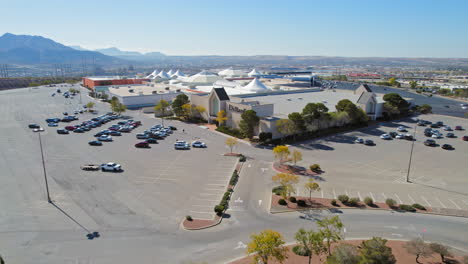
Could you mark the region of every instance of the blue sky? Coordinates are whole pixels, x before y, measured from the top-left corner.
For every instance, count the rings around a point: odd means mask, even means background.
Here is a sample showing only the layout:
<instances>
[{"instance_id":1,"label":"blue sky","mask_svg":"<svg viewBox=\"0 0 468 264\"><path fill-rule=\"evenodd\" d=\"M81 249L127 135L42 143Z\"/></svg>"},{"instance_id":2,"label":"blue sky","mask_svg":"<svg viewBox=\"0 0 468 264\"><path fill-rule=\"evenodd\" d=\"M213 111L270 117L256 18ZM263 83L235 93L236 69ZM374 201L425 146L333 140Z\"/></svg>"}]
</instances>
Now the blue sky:
<instances>
[{"instance_id":1,"label":"blue sky","mask_svg":"<svg viewBox=\"0 0 468 264\"><path fill-rule=\"evenodd\" d=\"M101 48L114 46L124 50L149 51L159 51L171 55L309 55L365 57L468 57L468 1L462 0L280 0L164 0L92 0L0 0L2 11L0 18L0 34L6 33L41 35L68 45L78 45L88 48Z\"/></svg>"}]
</instances>

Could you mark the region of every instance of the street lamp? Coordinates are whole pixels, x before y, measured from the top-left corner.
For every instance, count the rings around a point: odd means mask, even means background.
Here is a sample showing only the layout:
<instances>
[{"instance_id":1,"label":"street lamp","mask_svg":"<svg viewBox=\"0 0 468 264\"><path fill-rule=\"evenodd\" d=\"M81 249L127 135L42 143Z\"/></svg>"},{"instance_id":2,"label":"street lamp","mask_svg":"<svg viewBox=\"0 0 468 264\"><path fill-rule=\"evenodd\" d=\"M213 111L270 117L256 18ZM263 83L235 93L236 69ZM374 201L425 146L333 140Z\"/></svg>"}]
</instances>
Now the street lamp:
<instances>
[{"instance_id":1,"label":"street lamp","mask_svg":"<svg viewBox=\"0 0 468 264\"><path fill-rule=\"evenodd\" d=\"M413 152L414 147L414 143L416 139L415 134L416 136L417 122L415 125L413 137L411 148L408 167L407 173L406 180L407 183L411 183L410 182L409 178L411 165Z\"/></svg>"},{"instance_id":2,"label":"street lamp","mask_svg":"<svg viewBox=\"0 0 468 264\"><path fill-rule=\"evenodd\" d=\"M45 166L45 162L43 152L43 150L41 138L41 132L38 132L39 141L41 154L43 169L44 176L46 189L48 203L52 203L52 199L51 201L50 197L48 183L46 170Z\"/></svg>"}]
</instances>

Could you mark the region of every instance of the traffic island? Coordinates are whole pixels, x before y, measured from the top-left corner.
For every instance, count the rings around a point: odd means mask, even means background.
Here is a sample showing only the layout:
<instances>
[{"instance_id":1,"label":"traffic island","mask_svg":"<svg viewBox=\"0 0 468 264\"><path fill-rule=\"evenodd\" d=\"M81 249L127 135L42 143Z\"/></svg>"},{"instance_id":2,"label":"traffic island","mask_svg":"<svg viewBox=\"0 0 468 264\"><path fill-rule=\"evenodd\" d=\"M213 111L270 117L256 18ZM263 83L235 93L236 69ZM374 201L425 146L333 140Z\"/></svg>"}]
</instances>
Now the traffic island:
<instances>
[{"instance_id":1,"label":"traffic island","mask_svg":"<svg viewBox=\"0 0 468 264\"><path fill-rule=\"evenodd\" d=\"M186 218L182 223L182 227L187 230L200 230L216 226L217 225L222 222L222 217L220 217L216 215L213 220L205 219L192 219L190 220Z\"/></svg>"},{"instance_id":2,"label":"traffic island","mask_svg":"<svg viewBox=\"0 0 468 264\"><path fill-rule=\"evenodd\" d=\"M415 263L415 255L409 254L405 247L408 241L396 240L389 240L386 242L386 246L392 249L391 251L395 258L397 263ZM282 264L305 264L309 263L308 256L301 256L294 253L292 249L297 244L287 245L287 258ZM428 256L419 258L420 263L424 263L441 264L441 257L437 254L433 253ZM246 264L255 263L253 257L254 256L247 256L232 261L227 263L232 264ZM327 258L326 254L322 254L318 256L315 253L312 257L311 263L326 263ZM363 240L345 240L333 245L332 246L332 252L337 245L345 243L346 244L350 244L356 246L360 246ZM446 258L446 263L462 263L463 257L459 255L461 252L457 252L459 254L455 254L454 253L455 257ZM276 260L272 260L267 263L277 264L278 262Z\"/></svg>"},{"instance_id":3,"label":"traffic island","mask_svg":"<svg viewBox=\"0 0 468 264\"><path fill-rule=\"evenodd\" d=\"M392 210L404 212L431 213L433 212L433 208L421 207L425 209L418 209L412 206L395 204L395 205L391 207L385 203L374 202L370 205L360 202L352 203L350 202L346 203L333 199L319 198L311 197L313 198L298 196L288 198L290 199L285 199L279 195L272 194L270 213L279 213L319 209L335 210L344 209L357 209L380 210Z\"/></svg>"},{"instance_id":4,"label":"traffic island","mask_svg":"<svg viewBox=\"0 0 468 264\"><path fill-rule=\"evenodd\" d=\"M274 162L276 163L273 163L273 169L278 172L280 173L284 173L293 174L299 176L307 176L319 179L322 179L319 172L315 172L309 169L300 166L294 165L284 164L278 162Z\"/></svg>"}]
</instances>

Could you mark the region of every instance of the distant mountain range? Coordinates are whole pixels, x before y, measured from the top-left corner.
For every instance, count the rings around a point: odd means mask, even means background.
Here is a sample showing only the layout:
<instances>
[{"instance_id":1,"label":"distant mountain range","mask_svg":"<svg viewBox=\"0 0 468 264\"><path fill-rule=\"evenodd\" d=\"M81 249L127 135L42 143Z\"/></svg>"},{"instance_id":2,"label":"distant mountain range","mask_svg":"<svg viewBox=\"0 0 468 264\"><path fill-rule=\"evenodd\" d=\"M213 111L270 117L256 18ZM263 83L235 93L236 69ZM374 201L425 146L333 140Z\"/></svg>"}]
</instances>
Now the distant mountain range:
<instances>
[{"instance_id":1,"label":"distant mountain range","mask_svg":"<svg viewBox=\"0 0 468 264\"><path fill-rule=\"evenodd\" d=\"M133 51L123 51L115 47L95 50L88 50L78 46L66 46L50 39L39 36L17 35L7 33L0 37L0 63L25 65L48 64L82 64L84 59L88 65L94 60L97 65L107 66L112 65L125 65L132 64L153 65L157 64L193 66L215 66L235 65L254 66L259 65L298 66L304 67L318 65L350 65L373 66L420 66L441 67L445 66L454 67L468 67L468 58L393 58L371 57L341 57L307 56L266 55L250 56L218 56L214 55L200 56L167 56L159 52L142 53Z\"/></svg>"},{"instance_id":2,"label":"distant mountain range","mask_svg":"<svg viewBox=\"0 0 468 264\"><path fill-rule=\"evenodd\" d=\"M126 62L121 59L103 54L95 51L79 50L63 45L52 40L41 36L21 35L17 35L9 33L6 33L0 37L0 63L27 65L44 64L55 64L59 63L64 64L80 64L84 59L89 63L94 60L96 64L102 65L119 64Z\"/></svg>"}]
</instances>

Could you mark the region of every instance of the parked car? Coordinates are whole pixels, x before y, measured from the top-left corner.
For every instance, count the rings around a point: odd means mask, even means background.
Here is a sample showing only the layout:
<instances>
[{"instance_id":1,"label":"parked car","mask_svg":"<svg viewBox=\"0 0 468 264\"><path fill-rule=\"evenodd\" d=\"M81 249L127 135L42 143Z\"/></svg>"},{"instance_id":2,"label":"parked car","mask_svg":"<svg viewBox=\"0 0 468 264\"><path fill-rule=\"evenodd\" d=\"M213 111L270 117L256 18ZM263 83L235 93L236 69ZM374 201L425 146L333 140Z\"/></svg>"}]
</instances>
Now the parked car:
<instances>
[{"instance_id":1,"label":"parked car","mask_svg":"<svg viewBox=\"0 0 468 264\"><path fill-rule=\"evenodd\" d=\"M463 130L462 126L455 126L455 130L461 131L462 130Z\"/></svg>"},{"instance_id":2,"label":"parked car","mask_svg":"<svg viewBox=\"0 0 468 264\"><path fill-rule=\"evenodd\" d=\"M47 123L58 123L60 120L60 118L49 118L45 120Z\"/></svg>"},{"instance_id":3,"label":"parked car","mask_svg":"<svg viewBox=\"0 0 468 264\"><path fill-rule=\"evenodd\" d=\"M57 132L57 134L69 134L69 131L64 129L58 129Z\"/></svg>"},{"instance_id":4,"label":"parked car","mask_svg":"<svg viewBox=\"0 0 468 264\"><path fill-rule=\"evenodd\" d=\"M76 129L76 127L74 126L66 126L65 129L69 131L72 131Z\"/></svg>"},{"instance_id":5,"label":"parked car","mask_svg":"<svg viewBox=\"0 0 468 264\"><path fill-rule=\"evenodd\" d=\"M398 132L406 132L407 131L405 127L401 126L400 125L397 129Z\"/></svg>"},{"instance_id":6,"label":"parked car","mask_svg":"<svg viewBox=\"0 0 468 264\"><path fill-rule=\"evenodd\" d=\"M156 139L152 138L148 138L150 139L147 139L144 141L150 144L157 144L158 143Z\"/></svg>"},{"instance_id":7,"label":"parked car","mask_svg":"<svg viewBox=\"0 0 468 264\"><path fill-rule=\"evenodd\" d=\"M444 126L443 129L445 131L452 131L452 128L449 126Z\"/></svg>"},{"instance_id":8,"label":"parked car","mask_svg":"<svg viewBox=\"0 0 468 264\"><path fill-rule=\"evenodd\" d=\"M32 123L28 125L28 128L32 129L41 127L37 124L33 123Z\"/></svg>"},{"instance_id":9,"label":"parked car","mask_svg":"<svg viewBox=\"0 0 468 264\"><path fill-rule=\"evenodd\" d=\"M193 141L192 143L192 147L197 148L205 148L207 147L205 143L201 141L195 140L197 141Z\"/></svg>"},{"instance_id":10,"label":"parked car","mask_svg":"<svg viewBox=\"0 0 468 264\"><path fill-rule=\"evenodd\" d=\"M455 138L455 137L454 133L447 133L446 136L448 138Z\"/></svg>"},{"instance_id":11,"label":"parked car","mask_svg":"<svg viewBox=\"0 0 468 264\"><path fill-rule=\"evenodd\" d=\"M373 146L375 143L371 140L366 140L365 139L364 144L368 146Z\"/></svg>"},{"instance_id":12,"label":"parked car","mask_svg":"<svg viewBox=\"0 0 468 264\"><path fill-rule=\"evenodd\" d=\"M187 142L183 141L176 141L175 145L174 143L174 148L177 150L181 150L190 149L190 146Z\"/></svg>"},{"instance_id":13,"label":"parked car","mask_svg":"<svg viewBox=\"0 0 468 264\"><path fill-rule=\"evenodd\" d=\"M449 150L453 149L452 145L448 144L444 144L440 147L443 149Z\"/></svg>"},{"instance_id":14,"label":"parked car","mask_svg":"<svg viewBox=\"0 0 468 264\"><path fill-rule=\"evenodd\" d=\"M429 146L434 146L436 145L436 141L431 139L428 139L424 141L424 145Z\"/></svg>"},{"instance_id":15,"label":"parked car","mask_svg":"<svg viewBox=\"0 0 468 264\"><path fill-rule=\"evenodd\" d=\"M100 168L100 166L96 164L85 164L81 166L81 168L82 170L91 171L99 170Z\"/></svg>"},{"instance_id":16,"label":"parked car","mask_svg":"<svg viewBox=\"0 0 468 264\"><path fill-rule=\"evenodd\" d=\"M110 162L109 163L103 164L101 166L101 170L104 171L121 171L122 169L121 165L116 163Z\"/></svg>"},{"instance_id":17,"label":"parked car","mask_svg":"<svg viewBox=\"0 0 468 264\"><path fill-rule=\"evenodd\" d=\"M399 134L394 138L399 139L404 139L405 138L404 134Z\"/></svg>"},{"instance_id":18,"label":"parked car","mask_svg":"<svg viewBox=\"0 0 468 264\"><path fill-rule=\"evenodd\" d=\"M468 136L466 135L462 137L463 142L464 141L468 141Z\"/></svg>"},{"instance_id":19,"label":"parked car","mask_svg":"<svg viewBox=\"0 0 468 264\"><path fill-rule=\"evenodd\" d=\"M98 137L97 140L102 141L113 141L112 137L108 135L102 135Z\"/></svg>"},{"instance_id":20,"label":"parked car","mask_svg":"<svg viewBox=\"0 0 468 264\"><path fill-rule=\"evenodd\" d=\"M135 146L137 148L149 148L150 146L148 142L144 141L142 142L136 143Z\"/></svg>"},{"instance_id":21,"label":"parked car","mask_svg":"<svg viewBox=\"0 0 468 264\"><path fill-rule=\"evenodd\" d=\"M442 137L442 134L438 133L433 133L431 137L433 138L437 138L435 139L440 138Z\"/></svg>"},{"instance_id":22,"label":"parked car","mask_svg":"<svg viewBox=\"0 0 468 264\"><path fill-rule=\"evenodd\" d=\"M123 127L118 130L121 132L126 132L127 133L133 131L128 127Z\"/></svg>"},{"instance_id":23,"label":"parked car","mask_svg":"<svg viewBox=\"0 0 468 264\"><path fill-rule=\"evenodd\" d=\"M410 140L413 140L413 135L409 134L405 134L404 137L404 139L412 141Z\"/></svg>"},{"instance_id":24,"label":"parked car","mask_svg":"<svg viewBox=\"0 0 468 264\"><path fill-rule=\"evenodd\" d=\"M390 140L392 137L390 135L386 134L382 134L381 136L380 134L380 138L386 140Z\"/></svg>"},{"instance_id":25,"label":"parked car","mask_svg":"<svg viewBox=\"0 0 468 264\"><path fill-rule=\"evenodd\" d=\"M47 126L52 127L56 127L59 125L56 123L52 122L47 124L49 125Z\"/></svg>"},{"instance_id":26,"label":"parked car","mask_svg":"<svg viewBox=\"0 0 468 264\"><path fill-rule=\"evenodd\" d=\"M121 136L121 132L117 131L111 131L109 134L109 135L114 136Z\"/></svg>"},{"instance_id":27,"label":"parked car","mask_svg":"<svg viewBox=\"0 0 468 264\"><path fill-rule=\"evenodd\" d=\"M136 135L137 140L138 139L147 139L150 137L146 134L140 134L142 133Z\"/></svg>"},{"instance_id":28,"label":"parked car","mask_svg":"<svg viewBox=\"0 0 468 264\"><path fill-rule=\"evenodd\" d=\"M354 143L363 144L364 143L364 139L360 138L356 138L354 141Z\"/></svg>"},{"instance_id":29,"label":"parked car","mask_svg":"<svg viewBox=\"0 0 468 264\"><path fill-rule=\"evenodd\" d=\"M83 133L86 131L84 129L80 128L76 128L76 129L72 131L75 133Z\"/></svg>"},{"instance_id":30,"label":"parked car","mask_svg":"<svg viewBox=\"0 0 468 264\"><path fill-rule=\"evenodd\" d=\"M82 126L82 129L85 131L90 131L91 129L91 127L87 125L83 125L85 126Z\"/></svg>"},{"instance_id":31,"label":"parked car","mask_svg":"<svg viewBox=\"0 0 468 264\"><path fill-rule=\"evenodd\" d=\"M440 127L444 125L442 121L437 121L436 124L437 125Z\"/></svg>"},{"instance_id":32,"label":"parked car","mask_svg":"<svg viewBox=\"0 0 468 264\"><path fill-rule=\"evenodd\" d=\"M95 140L93 141L88 142L89 145L94 146L102 146L103 144L101 141Z\"/></svg>"},{"instance_id":33,"label":"parked car","mask_svg":"<svg viewBox=\"0 0 468 264\"><path fill-rule=\"evenodd\" d=\"M67 116L68 114L68 112L63 112L63 115Z\"/></svg>"},{"instance_id":34,"label":"parked car","mask_svg":"<svg viewBox=\"0 0 468 264\"><path fill-rule=\"evenodd\" d=\"M431 124L430 127L433 128L439 128L439 125L438 125L434 123L435 124Z\"/></svg>"},{"instance_id":35,"label":"parked car","mask_svg":"<svg viewBox=\"0 0 468 264\"><path fill-rule=\"evenodd\" d=\"M173 131L177 130L177 128L173 126L169 126L167 127L171 130L175 130Z\"/></svg>"},{"instance_id":36,"label":"parked car","mask_svg":"<svg viewBox=\"0 0 468 264\"><path fill-rule=\"evenodd\" d=\"M34 127L33 132L41 132L45 130L41 127L37 128L35 128Z\"/></svg>"},{"instance_id":37,"label":"parked car","mask_svg":"<svg viewBox=\"0 0 468 264\"><path fill-rule=\"evenodd\" d=\"M388 133L390 134L389 135L393 138L394 138L399 134L393 131Z\"/></svg>"},{"instance_id":38,"label":"parked car","mask_svg":"<svg viewBox=\"0 0 468 264\"><path fill-rule=\"evenodd\" d=\"M423 120L421 120L417 122L417 125L420 126L426 126L426 122Z\"/></svg>"}]
</instances>

